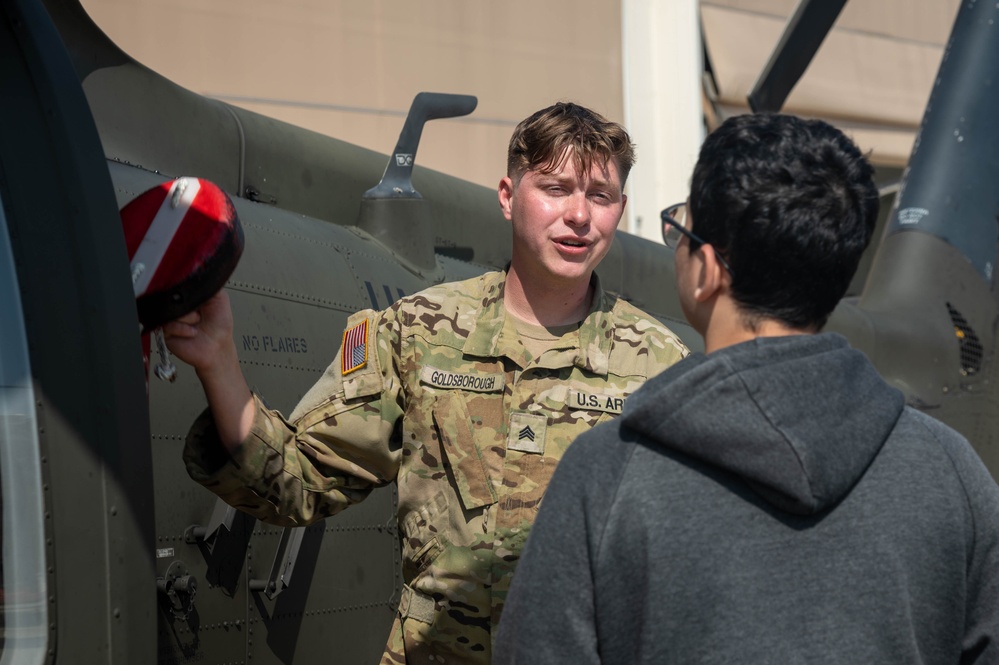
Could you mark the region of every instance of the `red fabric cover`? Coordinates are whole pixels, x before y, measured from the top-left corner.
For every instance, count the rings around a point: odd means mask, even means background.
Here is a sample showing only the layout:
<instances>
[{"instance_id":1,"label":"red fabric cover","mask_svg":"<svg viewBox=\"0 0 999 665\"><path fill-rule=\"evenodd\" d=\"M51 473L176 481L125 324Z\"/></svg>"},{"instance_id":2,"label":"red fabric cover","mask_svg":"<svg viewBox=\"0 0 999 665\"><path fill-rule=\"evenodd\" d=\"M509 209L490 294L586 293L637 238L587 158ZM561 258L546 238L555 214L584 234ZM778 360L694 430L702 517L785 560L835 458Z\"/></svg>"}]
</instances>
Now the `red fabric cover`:
<instances>
[{"instance_id":1,"label":"red fabric cover","mask_svg":"<svg viewBox=\"0 0 999 665\"><path fill-rule=\"evenodd\" d=\"M197 308L222 287L235 268L243 249L243 233L232 202L225 192L209 181L197 178L180 178L160 184L136 197L120 211L132 271L140 322L143 331L150 331Z\"/></svg>"}]
</instances>

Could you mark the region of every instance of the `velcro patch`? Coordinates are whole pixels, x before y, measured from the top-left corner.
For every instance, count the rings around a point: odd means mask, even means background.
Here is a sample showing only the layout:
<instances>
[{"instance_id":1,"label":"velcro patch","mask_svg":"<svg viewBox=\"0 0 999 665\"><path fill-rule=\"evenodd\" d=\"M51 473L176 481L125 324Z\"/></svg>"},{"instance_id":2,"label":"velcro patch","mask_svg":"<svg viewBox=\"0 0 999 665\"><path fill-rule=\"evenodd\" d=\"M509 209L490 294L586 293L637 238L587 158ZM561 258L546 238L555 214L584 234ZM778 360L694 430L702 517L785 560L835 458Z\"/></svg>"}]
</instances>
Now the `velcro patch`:
<instances>
[{"instance_id":1,"label":"velcro patch","mask_svg":"<svg viewBox=\"0 0 999 665\"><path fill-rule=\"evenodd\" d=\"M424 365L420 373L420 378L423 383L438 388L459 389L477 392L501 392L505 386L505 375L501 373L455 372L441 370Z\"/></svg>"},{"instance_id":2,"label":"velcro patch","mask_svg":"<svg viewBox=\"0 0 999 665\"><path fill-rule=\"evenodd\" d=\"M435 601L432 597L412 588L407 585L403 585L398 612L402 618L413 618L424 623L433 624L436 618L437 611Z\"/></svg>"},{"instance_id":3,"label":"velcro patch","mask_svg":"<svg viewBox=\"0 0 999 665\"><path fill-rule=\"evenodd\" d=\"M567 406L572 410L580 409L618 414L622 412L623 406L625 401L625 397L620 395L616 395L593 393L589 393L577 390L570 390Z\"/></svg>"},{"instance_id":4,"label":"velcro patch","mask_svg":"<svg viewBox=\"0 0 999 665\"><path fill-rule=\"evenodd\" d=\"M547 417L543 415L523 412L513 412L510 419L507 449L522 452L544 454L547 425Z\"/></svg>"},{"instance_id":5,"label":"velcro patch","mask_svg":"<svg viewBox=\"0 0 999 665\"><path fill-rule=\"evenodd\" d=\"M368 356L367 340L368 322L366 319L344 332L341 355L342 369L342 375L346 375L363 367L367 364Z\"/></svg>"}]
</instances>

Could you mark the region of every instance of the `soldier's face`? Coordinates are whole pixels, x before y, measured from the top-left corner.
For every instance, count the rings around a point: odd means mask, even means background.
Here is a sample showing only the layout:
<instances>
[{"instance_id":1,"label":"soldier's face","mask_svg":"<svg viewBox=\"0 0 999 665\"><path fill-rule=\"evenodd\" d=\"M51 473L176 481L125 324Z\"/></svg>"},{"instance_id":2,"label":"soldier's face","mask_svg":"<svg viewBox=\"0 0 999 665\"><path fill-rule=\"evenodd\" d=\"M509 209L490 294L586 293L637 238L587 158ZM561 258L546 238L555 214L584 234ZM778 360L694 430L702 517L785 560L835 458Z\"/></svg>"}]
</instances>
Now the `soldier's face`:
<instances>
[{"instance_id":1,"label":"soldier's face","mask_svg":"<svg viewBox=\"0 0 999 665\"><path fill-rule=\"evenodd\" d=\"M507 176L499 184L499 200L505 217L512 222L513 230L512 268L525 278L546 281L554 286L567 282L588 281L593 270L609 250L626 202L617 165L611 160L604 164L594 163L587 173L581 173L571 155L563 154L559 167L550 174L530 169L515 182Z\"/></svg>"}]
</instances>

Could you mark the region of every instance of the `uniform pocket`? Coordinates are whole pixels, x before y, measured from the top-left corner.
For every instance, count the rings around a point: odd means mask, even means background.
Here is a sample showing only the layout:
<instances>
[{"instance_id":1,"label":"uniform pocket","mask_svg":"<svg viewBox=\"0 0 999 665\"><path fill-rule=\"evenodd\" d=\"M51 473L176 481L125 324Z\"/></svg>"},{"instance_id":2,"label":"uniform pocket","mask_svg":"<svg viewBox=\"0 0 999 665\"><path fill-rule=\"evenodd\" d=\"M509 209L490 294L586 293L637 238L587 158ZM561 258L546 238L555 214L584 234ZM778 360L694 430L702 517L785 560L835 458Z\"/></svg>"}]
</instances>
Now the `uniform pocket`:
<instances>
[{"instance_id":1,"label":"uniform pocket","mask_svg":"<svg viewBox=\"0 0 999 665\"><path fill-rule=\"evenodd\" d=\"M452 474L457 492L465 509L469 510L486 506L496 502L497 496L482 456L482 452L476 444L466 403L462 397L451 392L440 395L435 403L433 414L443 450Z\"/></svg>"},{"instance_id":2,"label":"uniform pocket","mask_svg":"<svg viewBox=\"0 0 999 665\"><path fill-rule=\"evenodd\" d=\"M400 518L400 526L402 533L402 551L404 578L411 581L428 568L444 550L447 543L445 532L447 521L447 499L444 492L440 492L429 502Z\"/></svg>"}]
</instances>

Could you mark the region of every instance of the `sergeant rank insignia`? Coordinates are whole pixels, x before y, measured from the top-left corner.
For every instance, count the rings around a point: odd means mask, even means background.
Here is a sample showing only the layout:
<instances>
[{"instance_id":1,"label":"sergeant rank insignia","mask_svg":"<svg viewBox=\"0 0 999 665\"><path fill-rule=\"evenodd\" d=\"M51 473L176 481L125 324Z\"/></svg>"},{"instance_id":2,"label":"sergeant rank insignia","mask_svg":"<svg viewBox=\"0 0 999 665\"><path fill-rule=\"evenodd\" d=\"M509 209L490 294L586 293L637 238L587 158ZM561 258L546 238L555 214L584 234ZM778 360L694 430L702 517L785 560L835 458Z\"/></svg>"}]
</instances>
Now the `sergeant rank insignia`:
<instances>
[{"instance_id":1,"label":"sergeant rank insignia","mask_svg":"<svg viewBox=\"0 0 999 665\"><path fill-rule=\"evenodd\" d=\"M547 417L540 414L515 411L511 413L507 446L508 450L514 450L526 453L544 454L547 425Z\"/></svg>"},{"instance_id":2,"label":"sergeant rank insignia","mask_svg":"<svg viewBox=\"0 0 999 665\"><path fill-rule=\"evenodd\" d=\"M368 320L366 319L344 332L341 357L342 365L342 374L346 375L365 366L367 362L367 338Z\"/></svg>"}]
</instances>

